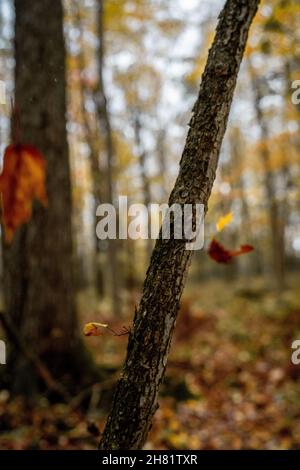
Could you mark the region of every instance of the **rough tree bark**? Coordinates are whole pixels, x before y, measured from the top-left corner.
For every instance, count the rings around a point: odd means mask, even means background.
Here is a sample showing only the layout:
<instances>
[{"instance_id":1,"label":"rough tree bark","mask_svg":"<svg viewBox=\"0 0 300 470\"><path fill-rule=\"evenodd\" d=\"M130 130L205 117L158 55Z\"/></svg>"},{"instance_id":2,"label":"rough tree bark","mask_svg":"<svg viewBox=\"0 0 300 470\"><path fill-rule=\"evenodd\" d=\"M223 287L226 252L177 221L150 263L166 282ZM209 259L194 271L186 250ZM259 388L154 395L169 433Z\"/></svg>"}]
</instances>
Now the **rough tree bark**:
<instances>
[{"instance_id":1,"label":"rough tree bark","mask_svg":"<svg viewBox=\"0 0 300 470\"><path fill-rule=\"evenodd\" d=\"M192 255L191 251L185 250L185 240L163 240L159 238L156 243L147 273L140 305L136 312L132 331L129 337L127 355L121 378L118 383L113 404L99 447L101 449L137 449L143 446L151 425L152 418L156 410L159 387L163 378L180 300ZM238 73L251 23L258 7L259 0L228 0L220 16L214 42L209 54L207 63L203 76L198 98L195 104L185 147L181 161L179 175L169 199L169 204L201 203L207 206L215 176L220 148L225 131Z\"/></svg>"},{"instance_id":2,"label":"rough tree bark","mask_svg":"<svg viewBox=\"0 0 300 470\"><path fill-rule=\"evenodd\" d=\"M46 182L48 198L48 207L44 208L36 203L30 222L18 230L11 245L4 247L6 314L23 341L38 357L44 361L55 378L73 377L73 383L78 384L78 375L83 366L85 354L81 342L74 302L73 279L71 200L70 173L66 129L65 68L65 53L63 33L63 13L61 1L43 0L36 2L28 0L15 0L16 19L15 24L15 102L19 111L21 142L33 144L44 154L47 164ZM35 376L32 366L24 356L12 349L8 355L9 363L7 367L11 389L17 393L32 394L33 390L39 388L39 378Z\"/></svg>"}]
</instances>

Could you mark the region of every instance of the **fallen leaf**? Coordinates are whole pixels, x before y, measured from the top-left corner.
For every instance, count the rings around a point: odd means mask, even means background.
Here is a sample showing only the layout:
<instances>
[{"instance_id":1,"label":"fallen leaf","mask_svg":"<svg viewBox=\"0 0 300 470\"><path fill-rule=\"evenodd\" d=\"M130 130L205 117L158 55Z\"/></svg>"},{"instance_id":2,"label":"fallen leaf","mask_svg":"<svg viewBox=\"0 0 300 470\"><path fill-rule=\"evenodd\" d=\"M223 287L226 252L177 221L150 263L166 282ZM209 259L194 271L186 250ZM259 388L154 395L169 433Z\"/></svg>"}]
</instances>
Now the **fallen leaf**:
<instances>
[{"instance_id":1,"label":"fallen leaf","mask_svg":"<svg viewBox=\"0 0 300 470\"><path fill-rule=\"evenodd\" d=\"M4 155L3 170L0 176L0 191L2 194L2 215L5 232L5 240L9 243L11 242L15 232L19 226L28 222L31 219L33 199L39 200L45 207L47 204L47 199L45 185L45 170L46 164L44 156L34 147L30 145L19 145L11 145L6 148Z\"/></svg>"},{"instance_id":2,"label":"fallen leaf","mask_svg":"<svg viewBox=\"0 0 300 470\"><path fill-rule=\"evenodd\" d=\"M211 258L217 262L226 264L230 262L232 258L252 251L255 249L250 245L241 245L239 249L234 251L228 250L221 244L215 239L213 238L209 246L208 253Z\"/></svg>"},{"instance_id":3,"label":"fallen leaf","mask_svg":"<svg viewBox=\"0 0 300 470\"><path fill-rule=\"evenodd\" d=\"M83 330L85 336L99 336L103 334L102 328L108 328L108 326L109 325L100 323L94 322L90 322L86 324L85 323Z\"/></svg>"}]
</instances>

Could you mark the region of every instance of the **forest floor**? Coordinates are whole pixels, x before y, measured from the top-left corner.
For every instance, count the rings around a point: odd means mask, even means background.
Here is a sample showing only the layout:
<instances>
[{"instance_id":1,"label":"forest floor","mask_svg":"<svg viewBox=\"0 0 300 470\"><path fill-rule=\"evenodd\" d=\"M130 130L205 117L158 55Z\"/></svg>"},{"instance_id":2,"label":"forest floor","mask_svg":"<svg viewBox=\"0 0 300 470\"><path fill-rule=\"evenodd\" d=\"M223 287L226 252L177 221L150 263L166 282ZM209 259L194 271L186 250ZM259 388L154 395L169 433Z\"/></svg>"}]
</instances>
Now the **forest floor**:
<instances>
[{"instance_id":1,"label":"forest floor","mask_svg":"<svg viewBox=\"0 0 300 470\"><path fill-rule=\"evenodd\" d=\"M153 426L146 445L147 449L300 449L300 366L291 365L291 344L294 339L300 339L300 303L299 278L279 297L269 290L261 280L252 281L250 286L242 282L214 280L197 286L190 286L183 301L159 402L160 406L155 416ZM21 399L11 400L7 391L0 391L0 449L96 449L99 440L98 431L103 429L112 389L124 358L127 336L114 337L105 330L102 337L87 338L87 342L100 366L117 370L107 382L94 386L84 409L64 404L51 405L44 396L34 407L27 407ZM86 310L82 317L82 322L89 321L108 322L106 315L98 313L92 317ZM130 325L124 321L111 324L116 329Z\"/></svg>"}]
</instances>

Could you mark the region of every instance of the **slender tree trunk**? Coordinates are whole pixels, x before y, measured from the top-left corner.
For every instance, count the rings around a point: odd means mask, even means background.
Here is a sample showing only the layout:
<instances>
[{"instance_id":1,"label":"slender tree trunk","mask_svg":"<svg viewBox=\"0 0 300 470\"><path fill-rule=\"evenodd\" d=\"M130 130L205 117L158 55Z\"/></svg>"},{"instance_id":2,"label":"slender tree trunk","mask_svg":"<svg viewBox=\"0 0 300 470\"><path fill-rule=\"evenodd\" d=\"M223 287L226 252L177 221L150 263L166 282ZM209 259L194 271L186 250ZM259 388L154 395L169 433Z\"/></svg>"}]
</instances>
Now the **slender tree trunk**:
<instances>
[{"instance_id":1,"label":"slender tree trunk","mask_svg":"<svg viewBox=\"0 0 300 470\"><path fill-rule=\"evenodd\" d=\"M85 353L81 343L74 301L73 279L72 226L71 216L72 212L69 161L66 131L65 66L65 52L63 34L63 13L61 1L43 0L36 2L28 0L15 0L16 19L15 24L15 101L20 113L21 142L35 145L44 155L47 162L47 173L46 182L49 203L47 209L35 204L31 221L18 230L11 245L4 248L5 273L6 314L25 344L47 365L53 376L59 378L73 376L78 383L78 373L84 362ZM7 368L12 389L16 392L31 394L34 388L38 388L38 379L34 377L32 366L12 348L8 356L9 362Z\"/></svg>"},{"instance_id":2,"label":"slender tree trunk","mask_svg":"<svg viewBox=\"0 0 300 470\"><path fill-rule=\"evenodd\" d=\"M281 219L279 203L276 198L276 188L271 168L271 158L270 151L268 147L269 134L269 130L261 108L261 103L262 97L259 82L255 80L254 71L250 61L248 61L250 74L254 95L254 103L257 122L260 128L262 142L263 144L261 151L261 159L263 163L265 172L265 185L266 199L269 215L271 238L271 243L273 267L276 287L280 291L284 287L285 281L285 260L284 231L283 221Z\"/></svg>"},{"instance_id":3,"label":"slender tree trunk","mask_svg":"<svg viewBox=\"0 0 300 470\"><path fill-rule=\"evenodd\" d=\"M114 199L113 170L114 152L113 134L111 124L103 75L104 73L104 26L103 22L104 10L104 0L98 0L98 34L99 44L97 57L98 59L98 85L95 91L95 100L97 112L99 120L101 134L103 135L106 152L107 188L107 202L113 205ZM121 312L120 293L120 286L117 262L117 240L108 240L108 253L111 278L111 287L113 310L115 315L119 316Z\"/></svg>"},{"instance_id":4,"label":"slender tree trunk","mask_svg":"<svg viewBox=\"0 0 300 470\"><path fill-rule=\"evenodd\" d=\"M83 36L83 30L79 13L79 4L77 4L74 12L75 20L75 24L79 31L80 38L80 50L78 54L78 63L80 74L79 88L81 105L81 112L85 137L87 143L89 147L90 155L92 182L94 202L94 238L95 246L94 269L94 280L96 291L100 296L104 296L104 278L100 258L101 255L100 242L96 234L96 228L98 221L96 214L97 207L100 205L103 200L103 194L104 178L101 172L99 163L100 153L100 149L97 143L98 136L95 135L95 131L92 126L85 105L88 92L86 88L82 74L86 68L84 53L83 49L84 45Z\"/></svg>"},{"instance_id":5,"label":"slender tree trunk","mask_svg":"<svg viewBox=\"0 0 300 470\"><path fill-rule=\"evenodd\" d=\"M156 243L146 276L143 292L139 307L135 314L133 328L129 338L127 354L122 376L118 383L113 404L100 444L100 449L137 449L143 447L151 425L152 418L157 408L158 391L163 378L172 336L181 297L193 252L185 250L185 240L164 240L159 238ZM220 149L226 127L240 64L242 59L250 25L258 7L259 0L227 0L220 17L213 46L210 51L203 77L198 98L195 104L185 147L181 161L179 175L169 199L169 204L201 203L207 206L216 171Z\"/></svg>"},{"instance_id":6,"label":"slender tree trunk","mask_svg":"<svg viewBox=\"0 0 300 470\"><path fill-rule=\"evenodd\" d=\"M239 192L239 198L241 202L241 234L243 238L247 237L247 243L254 245L255 239L252 227L251 212L247 198L245 185L243 177L244 168L245 146L239 130L235 128L235 132L231 134L230 141L230 148L232 164L231 173L239 169L239 180L236 186ZM261 261L262 255L258 246L256 248L252 257L249 257L248 262L248 266L253 268L253 271L257 274L262 274L262 268Z\"/></svg>"},{"instance_id":7,"label":"slender tree trunk","mask_svg":"<svg viewBox=\"0 0 300 470\"><path fill-rule=\"evenodd\" d=\"M158 134L157 143L157 148L158 164L160 173L161 181L161 185L162 199L163 201L167 200L168 194L166 189L167 183L167 172L166 149L166 131L165 129L161 129Z\"/></svg>"},{"instance_id":8,"label":"slender tree trunk","mask_svg":"<svg viewBox=\"0 0 300 470\"><path fill-rule=\"evenodd\" d=\"M147 154L145 150L142 145L141 132L141 127L140 116L137 110L134 114L134 122L135 140L139 158L140 174L142 185L144 200L144 205L149 208L151 201L151 194L149 180L147 174L146 166ZM146 253L147 251L147 263L149 262L152 250L152 241L149 233L148 232L147 248Z\"/></svg>"}]
</instances>

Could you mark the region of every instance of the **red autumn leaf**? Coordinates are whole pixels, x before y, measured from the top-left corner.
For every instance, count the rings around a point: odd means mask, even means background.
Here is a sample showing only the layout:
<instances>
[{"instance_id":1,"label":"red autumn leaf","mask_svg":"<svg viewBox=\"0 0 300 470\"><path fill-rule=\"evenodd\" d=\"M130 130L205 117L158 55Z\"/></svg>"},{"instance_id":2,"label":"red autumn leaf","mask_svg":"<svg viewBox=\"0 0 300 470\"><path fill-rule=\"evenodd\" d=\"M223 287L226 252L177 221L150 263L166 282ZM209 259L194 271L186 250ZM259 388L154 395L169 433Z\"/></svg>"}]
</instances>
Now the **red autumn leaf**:
<instances>
[{"instance_id":1,"label":"red autumn leaf","mask_svg":"<svg viewBox=\"0 0 300 470\"><path fill-rule=\"evenodd\" d=\"M209 246L208 253L211 258L217 262L226 264L230 262L232 258L252 251L255 249L250 245L241 245L239 249L234 251L228 250L221 244L215 239L213 238Z\"/></svg>"},{"instance_id":2,"label":"red autumn leaf","mask_svg":"<svg viewBox=\"0 0 300 470\"><path fill-rule=\"evenodd\" d=\"M5 230L5 240L10 243L17 228L30 220L32 212L32 204L34 199L39 200L43 205L47 205L47 199L45 187L45 166L46 164L44 156L34 147L30 145L13 144L7 147L4 154L3 170L0 176L0 191L2 194L2 217Z\"/></svg>"}]
</instances>

